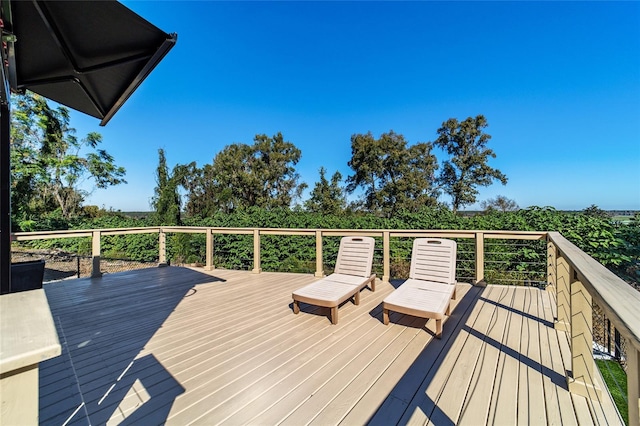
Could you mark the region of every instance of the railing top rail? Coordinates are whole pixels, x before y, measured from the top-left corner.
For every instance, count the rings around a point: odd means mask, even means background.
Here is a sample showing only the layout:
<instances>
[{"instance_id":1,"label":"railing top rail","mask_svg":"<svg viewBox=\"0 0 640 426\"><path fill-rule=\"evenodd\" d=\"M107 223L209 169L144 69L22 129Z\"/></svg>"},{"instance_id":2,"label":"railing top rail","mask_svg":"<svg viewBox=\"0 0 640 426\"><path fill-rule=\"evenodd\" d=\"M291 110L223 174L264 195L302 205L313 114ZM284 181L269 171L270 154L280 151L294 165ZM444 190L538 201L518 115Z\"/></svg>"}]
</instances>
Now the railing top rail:
<instances>
[{"instance_id":1,"label":"railing top rail","mask_svg":"<svg viewBox=\"0 0 640 426\"><path fill-rule=\"evenodd\" d=\"M566 260L576 272L577 277L587 289L593 298L603 310L608 318L621 333L636 349L640 351L640 293L627 283L565 238L559 232L549 232L549 238L555 245L558 251Z\"/></svg>"},{"instance_id":2,"label":"railing top rail","mask_svg":"<svg viewBox=\"0 0 640 426\"><path fill-rule=\"evenodd\" d=\"M52 232L29 232L11 233L11 241L24 241L40 239L70 238L91 237L93 232L89 231L60 232L59 232L50 231Z\"/></svg>"},{"instance_id":3,"label":"railing top rail","mask_svg":"<svg viewBox=\"0 0 640 426\"><path fill-rule=\"evenodd\" d=\"M166 232L173 232L177 233L181 232L190 233L201 233L205 232L206 233L208 229L212 229L210 227L200 226L161 226L159 231Z\"/></svg>"},{"instance_id":4,"label":"railing top rail","mask_svg":"<svg viewBox=\"0 0 640 426\"><path fill-rule=\"evenodd\" d=\"M79 229L61 230L45 231L21 232L11 233L12 240L17 241L22 241L36 239L71 238L76 237L86 237L91 236L94 232L99 231L106 234L123 234L137 232L137 233L146 232L158 232L161 227L133 227L131 228L114 228L92 229Z\"/></svg>"},{"instance_id":5,"label":"railing top rail","mask_svg":"<svg viewBox=\"0 0 640 426\"><path fill-rule=\"evenodd\" d=\"M136 233L171 232L201 233L210 231L216 233L238 233L242 234L251 233L256 229L261 233L272 235L311 235L318 231L328 236L352 235L354 234L376 236L381 236L385 232L389 232L392 237L407 237L428 235L438 235L465 238L473 238L476 234L481 233L487 238L514 238L537 239L546 237L547 232L529 231L471 230L423 229L424 230L406 229L354 229L296 228L271 228L249 227L218 227L196 226L153 226L151 227L109 228L23 232L12 233L13 239L17 241L27 240L36 238L41 239L79 237L91 236L93 232L98 231L105 235L112 235Z\"/></svg>"}]
</instances>

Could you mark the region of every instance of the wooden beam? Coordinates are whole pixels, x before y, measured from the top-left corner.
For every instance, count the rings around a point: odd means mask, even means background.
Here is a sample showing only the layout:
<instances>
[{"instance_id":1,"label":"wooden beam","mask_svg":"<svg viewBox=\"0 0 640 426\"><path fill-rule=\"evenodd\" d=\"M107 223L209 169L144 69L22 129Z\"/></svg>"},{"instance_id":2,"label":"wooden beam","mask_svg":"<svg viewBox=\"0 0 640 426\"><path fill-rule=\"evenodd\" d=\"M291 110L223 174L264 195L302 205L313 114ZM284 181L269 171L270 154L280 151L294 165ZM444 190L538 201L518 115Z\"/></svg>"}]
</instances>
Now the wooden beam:
<instances>
[{"instance_id":1,"label":"wooden beam","mask_svg":"<svg viewBox=\"0 0 640 426\"><path fill-rule=\"evenodd\" d=\"M324 277L323 262L323 245L322 230L316 230L315 233L316 241L315 239L316 247L316 266L315 277Z\"/></svg>"},{"instance_id":2,"label":"wooden beam","mask_svg":"<svg viewBox=\"0 0 640 426\"><path fill-rule=\"evenodd\" d=\"M261 272L261 263L260 252L261 248L260 239L260 229L254 229L253 231L254 241L253 239L254 253L254 266L252 272L257 274Z\"/></svg>"},{"instance_id":3,"label":"wooden beam","mask_svg":"<svg viewBox=\"0 0 640 426\"><path fill-rule=\"evenodd\" d=\"M206 251L205 270L210 271L214 269L213 254L214 256L214 237L210 229L206 232Z\"/></svg>"},{"instance_id":4,"label":"wooden beam","mask_svg":"<svg viewBox=\"0 0 640 426\"><path fill-rule=\"evenodd\" d=\"M102 276L101 267L101 232L98 230L92 232L92 270L91 277L93 278Z\"/></svg>"},{"instance_id":5,"label":"wooden beam","mask_svg":"<svg viewBox=\"0 0 640 426\"><path fill-rule=\"evenodd\" d=\"M555 322L555 329L561 331L570 331L571 309L571 296L570 281L573 274L573 270L562 255L558 255L556 258L556 292L557 314L557 318Z\"/></svg>"},{"instance_id":6,"label":"wooden beam","mask_svg":"<svg viewBox=\"0 0 640 426\"><path fill-rule=\"evenodd\" d=\"M475 284L486 284L484 281L484 232L476 232L475 235Z\"/></svg>"},{"instance_id":7,"label":"wooden beam","mask_svg":"<svg viewBox=\"0 0 640 426\"><path fill-rule=\"evenodd\" d=\"M383 273L382 282L388 283L390 279L390 231L384 231L383 234Z\"/></svg>"},{"instance_id":8,"label":"wooden beam","mask_svg":"<svg viewBox=\"0 0 640 426\"><path fill-rule=\"evenodd\" d=\"M158 261L159 265L157 266L166 266L167 264L166 251L166 234L163 230L159 230L159 257Z\"/></svg>"},{"instance_id":9,"label":"wooden beam","mask_svg":"<svg viewBox=\"0 0 640 426\"><path fill-rule=\"evenodd\" d=\"M636 350L640 350L640 309L636 308L640 305L640 293L631 286L557 232L549 232L549 239L557 246L558 254L563 256L572 268L576 271L577 277L582 283L606 316L627 340L628 343L634 346Z\"/></svg>"},{"instance_id":10,"label":"wooden beam","mask_svg":"<svg viewBox=\"0 0 640 426\"><path fill-rule=\"evenodd\" d=\"M570 392L592 399L600 399L602 395L602 390L595 384L594 377L595 363L593 358L592 303L592 297L582 283L576 279L571 282L571 360L572 377L568 378L568 385Z\"/></svg>"}]
</instances>

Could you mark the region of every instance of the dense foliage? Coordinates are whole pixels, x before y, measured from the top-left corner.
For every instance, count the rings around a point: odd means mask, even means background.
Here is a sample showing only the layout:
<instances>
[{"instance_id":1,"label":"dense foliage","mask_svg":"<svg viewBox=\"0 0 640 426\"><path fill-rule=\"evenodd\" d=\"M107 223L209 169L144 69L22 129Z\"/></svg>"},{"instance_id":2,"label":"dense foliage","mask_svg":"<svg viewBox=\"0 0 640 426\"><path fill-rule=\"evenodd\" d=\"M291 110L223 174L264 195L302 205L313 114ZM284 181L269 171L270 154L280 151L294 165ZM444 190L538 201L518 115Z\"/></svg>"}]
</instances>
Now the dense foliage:
<instances>
[{"instance_id":1,"label":"dense foliage","mask_svg":"<svg viewBox=\"0 0 640 426\"><path fill-rule=\"evenodd\" d=\"M152 199L152 206L154 209L154 222L165 225L181 225L181 200L178 191L178 187L181 177L180 173L181 167L174 168L173 173L170 173L167 166L165 153L163 149L158 149L159 161L156 173L156 184L155 193Z\"/></svg>"},{"instance_id":2,"label":"dense foliage","mask_svg":"<svg viewBox=\"0 0 640 426\"><path fill-rule=\"evenodd\" d=\"M433 206L437 204L437 191L434 174L438 167L436 157L430 153L433 146L429 143L420 143L408 146L404 136L391 131L384 133L377 139L370 133L352 135L351 140L352 157L348 164L355 173L347 178L347 192L353 192L359 188L364 190L363 206L366 211L391 216L395 213L403 210L416 211L425 206Z\"/></svg>"},{"instance_id":3,"label":"dense foliage","mask_svg":"<svg viewBox=\"0 0 640 426\"><path fill-rule=\"evenodd\" d=\"M322 166L319 171L320 175L320 179L315 185L310 194L310 198L304 203L305 210L315 213L329 214L338 215L345 211L347 204L346 197L343 188L339 185L342 178L341 173L337 171L333 174L330 182L325 178L326 170Z\"/></svg>"},{"instance_id":4,"label":"dense foliage","mask_svg":"<svg viewBox=\"0 0 640 426\"><path fill-rule=\"evenodd\" d=\"M82 139L76 138L75 131L70 125L69 111L66 107L51 108L43 97L28 93L21 96L12 96L11 137L11 198L12 220L23 229L31 226L33 221L39 220L44 216L51 216L54 221L59 218L68 219L81 215L83 202L87 194L79 185L87 179L92 180L97 188L103 188L124 183L125 169L115 165L113 157L104 150L98 147L102 140L100 133L92 132Z\"/></svg>"},{"instance_id":5,"label":"dense foliage","mask_svg":"<svg viewBox=\"0 0 640 426\"><path fill-rule=\"evenodd\" d=\"M194 167L189 174L185 175L185 188L187 192L186 211L190 214L205 217L217 211L230 212L251 207L275 208L290 207L293 201L300 197L306 185L298 182L299 176L295 168L301 156L301 152L293 143L284 140L282 133L278 133L271 137L264 135L256 135L252 145L238 143L227 146L215 156L212 164L208 164L200 169Z\"/></svg>"},{"instance_id":6,"label":"dense foliage","mask_svg":"<svg viewBox=\"0 0 640 426\"><path fill-rule=\"evenodd\" d=\"M460 216L443 207L425 208L417 212L402 211L391 217L383 217L370 214L329 214L292 211L288 209L267 209L254 207L230 213L218 212L206 218L187 217L182 221L185 226L292 228L331 229L420 229L558 231L583 250L605 265L621 273L628 280L639 282L638 267L640 263L640 222L635 220L626 224L614 223L608 218L577 212L562 212L549 208L533 207L517 211L505 212L494 211L469 217ZM509 273L514 282L535 281L528 273L545 274L546 246L543 241L519 242L497 240L487 244L486 255L490 263L498 265L496 273ZM315 242L314 237L286 236L263 236L261 243L262 268L269 270L310 272L314 270ZM102 244L103 256L136 260L155 261L158 255L158 238L153 235L106 236ZM228 268L250 269L253 257L253 241L251 235L216 235L215 240L215 265ZM198 234L171 234L168 243L168 256L174 262L203 262L205 257L205 237ZM82 229L152 226L152 220L130 218L116 215L106 216L69 223L69 228ZM71 252L90 254L90 238L34 241L32 245L41 248L57 247ZM401 277L410 254L411 240L394 239L391 246L394 272ZM460 239L459 244L460 273L464 276L473 276L473 241ZM339 237L324 239L324 255L327 271L337 252ZM376 252L378 266L382 252Z\"/></svg>"}]
</instances>

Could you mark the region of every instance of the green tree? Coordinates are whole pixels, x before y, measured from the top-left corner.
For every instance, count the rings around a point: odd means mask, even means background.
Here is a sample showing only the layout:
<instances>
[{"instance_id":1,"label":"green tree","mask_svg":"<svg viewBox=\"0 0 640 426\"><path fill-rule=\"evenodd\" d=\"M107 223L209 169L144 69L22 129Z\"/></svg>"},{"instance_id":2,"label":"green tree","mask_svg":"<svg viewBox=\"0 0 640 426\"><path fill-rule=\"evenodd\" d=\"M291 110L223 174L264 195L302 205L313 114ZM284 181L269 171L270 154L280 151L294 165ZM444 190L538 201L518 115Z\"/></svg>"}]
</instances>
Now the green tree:
<instances>
[{"instance_id":1,"label":"green tree","mask_svg":"<svg viewBox=\"0 0 640 426\"><path fill-rule=\"evenodd\" d=\"M75 129L70 126L69 110L65 107L51 108L43 97L27 92L27 94L12 97L11 157L12 189L12 209L15 219L25 219L30 216L36 216L52 212L57 208L65 220L80 214L82 204L88 192L79 187L85 180L93 180L96 188L103 188L124 183L125 168L114 165L114 158L98 146L102 141L102 135L93 131L80 141L75 135Z\"/></svg>"},{"instance_id":2,"label":"green tree","mask_svg":"<svg viewBox=\"0 0 640 426\"><path fill-rule=\"evenodd\" d=\"M312 212L337 215L342 213L346 207L346 198L343 189L340 185L342 177L339 171L336 171L331 178L330 182L325 178L326 170L322 166L319 171L320 175L320 181L316 183L310 195L310 198L303 204L306 210Z\"/></svg>"},{"instance_id":3,"label":"green tree","mask_svg":"<svg viewBox=\"0 0 640 426\"><path fill-rule=\"evenodd\" d=\"M179 187L186 188L191 179L191 174L195 168L195 162L185 165L176 165L170 173L167 165L165 153L163 149L158 149L159 159L156 175L156 180L157 184L152 202L152 206L155 210L151 218L153 222L159 225L181 226L183 223L181 216L182 201L179 191ZM180 263L193 261L194 257L194 250L192 246L193 239L191 234L180 233L170 237L170 256Z\"/></svg>"},{"instance_id":4,"label":"green tree","mask_svg":"<svg viewBox=\"0 0 640 426\"><path fill-rule=\"evenodd\" d=\"M294 168L301 156L301 151L291 142L285 141L281 132L271 137L263 134L255 136L253 145L239 143L230 145L217 154L212 165L207 165L199 170L192 170L191 174L194 183L188 186L189 198L187 210L195 214L209 215L218 211L229 212L255 206L269 209L284 207L289 208L294 200L300 197L307 185L298 183L299 175Z\"/></svg>"},{"instance_id":5,"label":"green tree","mask_svg":"<svg viewBox=\"0 0 640 426\"><path fill-rule=\"evenodd\" d=\"M581 212L587 216L600 217L598 218L609 219L610 215L605 211L601 209L597 206L597 205L593 204L592 205L586 208Z\"/></svg>"},{"instance_id":6,"label":"green tree","mask_svg":"<svg viewBox=\"0 0 640 426\"><path fill-rule=\"evenodd\" d=\"M507 177L500 171L491 167L487 163L489 157L495 158L496 154L490 149L486 147L491 136L482 130L488 126L487 119L483 115L479 115L474 118L470 117L461 122L454 118L445 121L437 131L438 135L434 145L444 150L452 157L444 162L439 178L440 183L445 193L452 197L452 209L455 213L461 207L472 204L476 201L478 193L477 186L489 186L493 180L499 180L504 186L507 182Z\"/></svg>"},{"instance_id":7,"label":"green tree","mask_svg":"<svg viewBox=\"0 0 640 426\"><path fill-rule=\"evenodd\" d=\"M197 216L209 212L213 213L216 211L215 198L215 191L212 187L212 181L204 177L211 175L211 165L206 165L202 168L197 168L195 161L187 165L183 165L175 166L180 168L180 184L186 191L184 209L187 217L192 216Z\"/></svg>"},{"instance_id":8,"label":"green tree","mask_svg":"<svg viewBox=\"0 0 640 426\"><path fill-rule=\"evenodd\" d=\"M159 161L156 173L156 182L157 184L152 202L152 206L154 209L154 221L161 225L180 225L182 224L180 211L181 207L181 201L178 189L179 176L176 176L175 169L173 174L170 173L167 166L165 153L163 149L158 149Z\"/></svg>"},{"instance_id":9,"label":"green tree","mask_svg":"<svg viewBox=\"0 0 640 426\"><path fill-rule=\"evenodd\" d=\"M518 204L513 200L506 197L506 196L499 195L494 198L486 200L481 202L481 207L485 212L492 211L497 211L501 212L514 211L519 210Z\"/></svg>"},{"instance_id":10,"label":"green tree","mask_svg":"<svg viewBox=\"0 0 640 426\"><path fill-rule=\"evenodd\" d=\"M351 138L352 157L348 164L355 172L347 178L347 192L353 193L358 188L364 189L362 204L366 210L390 216L395 212L403 210L416 211L425 206L433 206L437 204L437 192L434 186L434 173L438 166L435 156L431 154L432 145L428 143L419 143L409 147L403 135L391 131L383 134L376 140L371 132L364 134L354 134Z\"/></svg>"}]
</instances>

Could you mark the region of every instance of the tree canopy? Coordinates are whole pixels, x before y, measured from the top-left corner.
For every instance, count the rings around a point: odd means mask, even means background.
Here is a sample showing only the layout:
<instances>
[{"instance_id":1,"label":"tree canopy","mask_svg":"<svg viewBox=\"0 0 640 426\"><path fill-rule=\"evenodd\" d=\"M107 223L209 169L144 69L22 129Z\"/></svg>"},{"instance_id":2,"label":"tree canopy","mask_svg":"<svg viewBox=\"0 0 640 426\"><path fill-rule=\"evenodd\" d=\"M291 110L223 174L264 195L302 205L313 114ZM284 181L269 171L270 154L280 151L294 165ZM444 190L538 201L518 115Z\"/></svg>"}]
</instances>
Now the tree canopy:
<instances>
[{"instance_id":1,"label":"tree canopy","mask_svg":"<svg viewBox=\"0 0 640 426\"><path fill-rule=\"evenodd\" d=\"M486 212L493 211L505 212L510 211L514 211L519 210L519 207L515 200L510 199L505 196L499 195L494 198L489 199L480 203L481 208Z\"/></svg>"},{"instance_id":2,"label":"tree canopy","mask_svg":"<svg viewBox=\"0 0 640 426\"><path fill-rule=\"evenodd\" d=\"M43 97L28 92L24 95L14 95L12 101L11 146L12 214L18 221L58 210L63 218L67 219L80 214L83 201L88 194L80 185L87 180L92 180L96 188L103 188L124 183L125 168L115 165L113 157L104 150L97 148L102 141L100 133L92 132L82 139L77 139L75 129L70 126L69 110L65 107L51 108Z\"/></svg>"},{"instance_id":3,"label":"tree canopy","mask_svg":"<svg viewBox=\"0 0 640 426\"><path fill-rule=\"evenodd\" d=\"M290 207L293 201L299 197L307 185L298 183L299 177L295 167L301 157L301 151L292 143L284 140L282 133L278 133L272 137L262 134L256 135L252 145L238 143L227 146L216 155L211 165L206 165L201 169L194 168L191 172L192 183L186 184L188 195L187 210L193 214L204 215L211 214L217 211L229 212L254 206L267 208Z\"/></svg>"},{"instance_id":4,"label":"tree canopy","mask_svg":"<svg viewBox=\"0 0 640 426\"><path fill-rule=\"evenodd\" d=\"M416 211L425 206L433 206L437 204L437 192L434 186L434 173L438 166L435 156L431 153L432 145L428 143L418 143L408 147L404 136L392 130L376 139L371 132L364 134L354 134L351 138L352 157L348 164L354 172L347 180L347 191L353 193L359 188L364 190L362 204L366 210L389 216L395 212L403 210Z\"/></svg>"},{"instance_id":5,"label":"tree canopy","mask_svg":"<svg viewBox=\"0 0 640 426\"><path fill-rule=\"evenodd\" d=\"M169 172L168 166L167 166L165 153L163 149L158 149L159 161L156 173L156 184L155 193L152 199L152 206L154 209L155 222L161 225L181 225L181 198L177 187L183 182L186 168L180 165L174 167L173 172Z\"/></svg>"},{"instance_id":6,"label":"tree canopy","mask_svg":"<svg viewBox=\"0 0 640 426\"><path fill-rule=\"evenodd\" d=\"M441 148L452 157L444 162L438 179L444 192L451 196L452 200L451 205L454 212L461 207L475 203L478 195L477 186L489 186L493 180L499 180L504 186L507 182L507 177L500 171L491 167L487 164L489 158L495 158L496 154L490 149L486 147L491 136L482 130L489 125L484 115L479 115L474 118L470 117L461 122L454 118L449 119L443 123L441 128L437 129L438 137L433 144Z\"/></svg>"},{"instance_id":7,"label":"tree canopy","mask_svg":"<svg viewBox=\"0 0 640 426\"><path fill-rule=\"evenodd\" d=\"M337 215L341 213L345 210L347 203L343 188L339 185L342 178L341 172L337 171L332 175L330 183L325 177L326 171L322 166L319 171L320 175L320 180L315 185L310 194L310 198L303 204L307 211L325 214L330 214Z\"/></svg>"},{"instance_id":8,"label":"tree canopy","mask_svg":"<svg viewBox=\"0 0 640 426\"><path fill-rule=\"evenodd\" d=\"M228 145L215 155L212 162L199 168L195 162L179 164L169 171L163 149L158 150L159 162L155 177L157 183L152 200L155 221L172 225L180 224L183 207L187 216L207 217L220 212L231 213L251 208L274 209L290 209L294 206L302 206L309 212L336 215L356 210L390 218L400 212L414 213L437 205L441 191L451 196L453 211L475 202L478 194L477 187L490 185L495 179L506 185L507 179L503 173L487 164L489 158L497 155L486 146L491 136L483 131L489 125L483 115L460 122L453 117L443 123L434 142L408 143L404 136L391 130L376 137L370 132L351 135L351 157L347 164L353 171L341 186L342 174L337 171L328 180L325 167L321 167L319 180L314 185L307 200L300 200L307 184L301 182L296 167L303 153L279 132L272 136L257 133L252 144L236 143ZM15 98L11 134L12 188L12 206L15 223L56 211L65 220L79 215L83 208L82 204L87 194L80 183L93 179L96 189L124 183L125 168L115 166L113 157L98 147L102 140L101 134L93 132L79 140L69 122L69 111L66 107L51 108L42 97L29 93ZM518 208L512 200L498 197L483 204L483 208L507 211ZM449 154L438 175L438 161L432 151L435 145ZM347 201L347 194L355 195L356 199ZM184 190L184 204L181 195L180 187Z\"/></svg>"}]
</instances>

